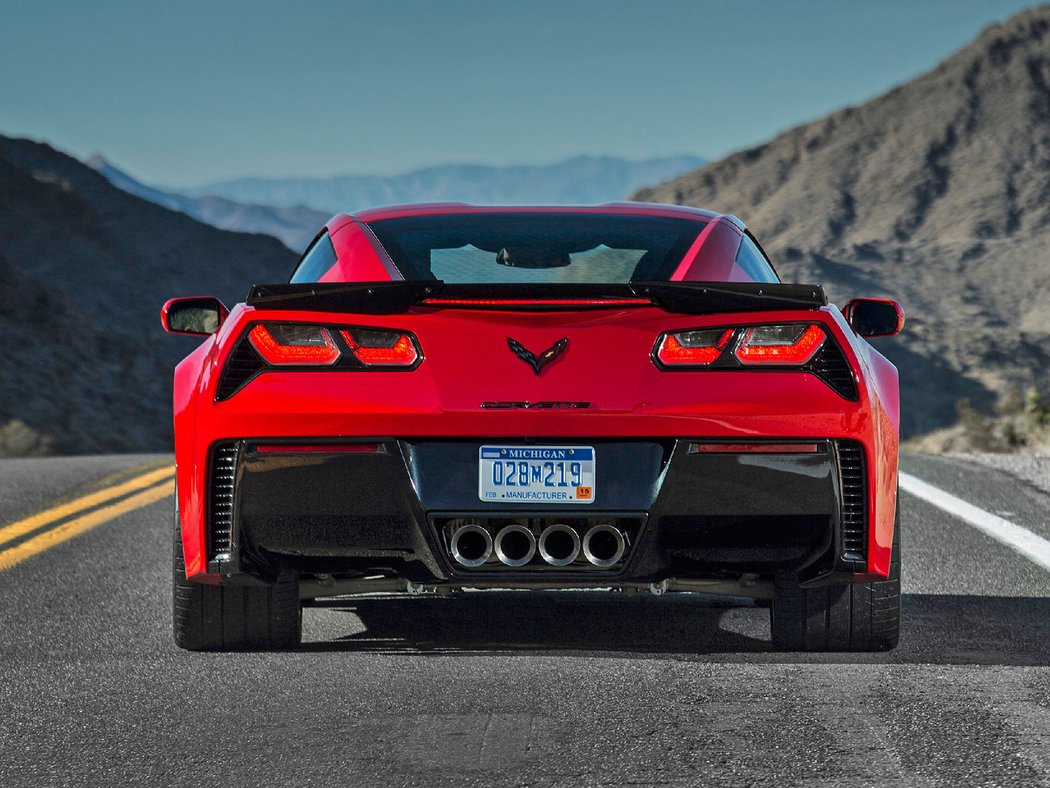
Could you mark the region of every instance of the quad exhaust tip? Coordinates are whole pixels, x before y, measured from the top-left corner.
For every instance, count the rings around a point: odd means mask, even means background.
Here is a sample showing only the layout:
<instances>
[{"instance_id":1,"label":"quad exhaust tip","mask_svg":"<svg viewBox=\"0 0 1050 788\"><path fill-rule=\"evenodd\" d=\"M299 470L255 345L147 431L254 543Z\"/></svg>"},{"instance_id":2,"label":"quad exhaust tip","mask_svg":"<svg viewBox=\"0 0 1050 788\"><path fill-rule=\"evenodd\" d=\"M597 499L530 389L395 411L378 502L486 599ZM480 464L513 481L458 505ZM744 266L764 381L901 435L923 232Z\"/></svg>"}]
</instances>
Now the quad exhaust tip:
<instances>
[{"instance_id":1,"label":"quad exhaust tip","mask_svg":"<svg viewBox=\"0 0 1050 788\"><path fill-rule=\"evenodd\" d=\"M455 561L464 567L473 568L481 566L487 562L493 553L493 541L488 531L476 523L468 523L456 529L453 533L450 540L450 552Z\"/></svg>"},{"instance_id":2,"label":"quad exhaust tip","mask_svg":"<svg viewBox=\"0 0 1050 788\"><path fill-rule=\"evenodd\" d=\"M535 536L526 526L519 524L511 524L503 528L498 532L494 541L494 552L499 561L509 567L522 567L529 563L535 555L537 548L537 542Z\"/></svg>"},{"instance_id":3,"label":"quad exhaust tip","mask_svg":"<svg viewBox=\"0 0 1050 788\"><path fill-rule=\"evenodd\" d=\"M570 525L559 523L550 525L543 529L538 539L532 530L523 523L511 523L498 530L494 537L489 529L476 522L466 522L455 528L450 537L449 551L455 563L466 568L478 568L495 559L505 566L512 568L522 568L533 562L537 552L547 565L558 568L567 567L582 558L596 568L608 569L620 563L627 552L627 536L612 523L600 523L588 529L581 540L579 532Z\"/></svg>"},{"instance_id":4,"label":"quad exhaust tip","mask_svg":"<svg viewBox=\"0 0 1050 788\"><path fill-rule=\"evenodd\" d=\"M582 544L582 551L586 560L596 567L606 568L617 564L622 558L626 549L626 543L623 533L611 524L603 523L591 528L584 537Z\"/></svg>"},{"instance_id":5,"label":"quad exhaust tip","mask_svg":"<svg viewBox=\"0 0 1050 788\"><path fill-rule=\"evenodd\" d=\"M540 536L538 543L538 551L545 562L552 566L561 567L567 566L576 560L581 550L581 540L576 531L568 525L560 524L554 524L544 529Z\"/></svg>"}]
</instances>

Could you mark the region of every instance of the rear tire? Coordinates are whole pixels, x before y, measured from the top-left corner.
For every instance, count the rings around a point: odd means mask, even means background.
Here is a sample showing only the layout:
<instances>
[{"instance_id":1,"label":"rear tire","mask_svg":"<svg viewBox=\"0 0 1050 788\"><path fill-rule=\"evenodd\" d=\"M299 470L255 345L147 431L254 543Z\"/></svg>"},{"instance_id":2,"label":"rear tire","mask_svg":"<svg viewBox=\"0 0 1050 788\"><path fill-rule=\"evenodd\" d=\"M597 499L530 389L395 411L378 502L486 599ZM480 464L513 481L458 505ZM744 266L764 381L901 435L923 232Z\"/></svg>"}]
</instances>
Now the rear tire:
<instances>
[{"instance_id":1,"label":"rear tire","mask_svg":"<svg viewBox=\"0 0 1050 788\"><path fill-rule=\"evenodd\" d=\"M173 633L177 646L189 650L270 650L296 647L301 642L301 608L298 577L293 575L282 575L274 585L269 587L238 587L200 584L186 580L184 555L181 537L176 493L176 508L173 538Z\"/></svg>"},{"instance_id":2,"label":"rear tire","mask_svg":"<svg viewBox=\"0 0 1050 788\"><path fill-rule=\"evenodd\" d=\"M775 578L775 595L771 611L772 644L779 650L816 652L823 651L871 652L891 650L898 645L900 617L900 522L899 505L895 519L889 575L888 579L864 584L837 585L814 588L801 588L794 573L780 573Z\"/></svg>"}]
</instances>

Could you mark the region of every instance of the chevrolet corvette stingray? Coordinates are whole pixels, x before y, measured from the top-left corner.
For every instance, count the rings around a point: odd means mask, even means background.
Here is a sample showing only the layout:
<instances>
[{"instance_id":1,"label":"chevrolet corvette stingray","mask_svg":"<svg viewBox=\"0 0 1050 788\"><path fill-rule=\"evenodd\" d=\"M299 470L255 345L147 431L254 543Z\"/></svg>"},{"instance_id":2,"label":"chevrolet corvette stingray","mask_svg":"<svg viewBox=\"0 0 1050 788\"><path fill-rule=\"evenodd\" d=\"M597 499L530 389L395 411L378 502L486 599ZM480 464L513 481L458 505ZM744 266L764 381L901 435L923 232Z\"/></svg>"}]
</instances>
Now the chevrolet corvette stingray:
<instances>
[{"instance_id":1,"label":"chevrolet corvette stingray","mask_svg":"<svg viewBox=\"0 0 1050 788\"><path fill-rule=\"evenodd\" d=\"M900 332L905 316L896 302L864 297L835 308L819 285L782 283L767 255L743 223L731 215L677 206L624 203L589 207L481 207L446 203L389 207L333 217L308 248L286 283L257 283L233 310L209 297L172 299L161 312L167 331L206 337L174 370L174 414L177 487L173 542L174 638L180 647L196 650L290 648L301 640L301 606L313 599L371 592L446 593L476 589L589 589L701 593L750 598L770 609L773 646L790 650L874 651L895 647L899 630L898 372L866 339Z\"/></svg>"}]
</instances>

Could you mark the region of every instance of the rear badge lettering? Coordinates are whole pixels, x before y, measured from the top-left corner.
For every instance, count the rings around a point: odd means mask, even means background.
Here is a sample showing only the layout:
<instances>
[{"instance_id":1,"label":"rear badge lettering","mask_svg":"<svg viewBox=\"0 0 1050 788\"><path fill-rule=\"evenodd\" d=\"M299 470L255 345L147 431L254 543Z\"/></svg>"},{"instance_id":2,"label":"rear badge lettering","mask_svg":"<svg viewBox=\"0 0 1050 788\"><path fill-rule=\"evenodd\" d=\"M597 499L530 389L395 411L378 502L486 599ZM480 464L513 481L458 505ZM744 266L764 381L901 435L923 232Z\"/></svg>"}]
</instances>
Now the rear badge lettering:
<instances>
[{"instance_id":1,"label":"rear badge lettering","mask_svg":"<svg viewBox=\"0 0 1050 788\"><path fill-rule=\"evenodd\" d=\"M481 409L525 409L548 410L558 410L585 409L590 407L592 403L585 401L540 401L536 402L524 401L486 401L481 403Z\"/></svg>"}]
</instances>

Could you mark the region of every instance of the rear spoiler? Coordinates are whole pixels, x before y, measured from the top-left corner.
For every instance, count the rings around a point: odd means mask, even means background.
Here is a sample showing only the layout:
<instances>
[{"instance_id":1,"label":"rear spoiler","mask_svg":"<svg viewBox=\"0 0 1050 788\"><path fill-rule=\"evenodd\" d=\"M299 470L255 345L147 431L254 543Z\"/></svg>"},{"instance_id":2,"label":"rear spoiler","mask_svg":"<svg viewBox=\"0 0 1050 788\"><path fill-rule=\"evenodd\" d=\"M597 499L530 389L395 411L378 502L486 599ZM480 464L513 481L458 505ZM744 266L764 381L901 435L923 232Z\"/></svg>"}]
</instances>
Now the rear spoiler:
<instances>
[{"instance_id":1,"label":"rear spoiler","mask_svg":"<svg viewBox=\"0 0 1050 788\"><path fill-rule=\"evenodd\" d=\"M634 282L623 284L447 284L441 281L403 281L399 282L282 284L252 286L246 300L247 305L266 310L294 310L372 314L398 314L414 306L537 311L605 308L624 306L656 306L673 313L694 314L753 311L816 309L826 305L828 300L822 286L804 284L697 282Z\"/></svg>"}]
</instances>

